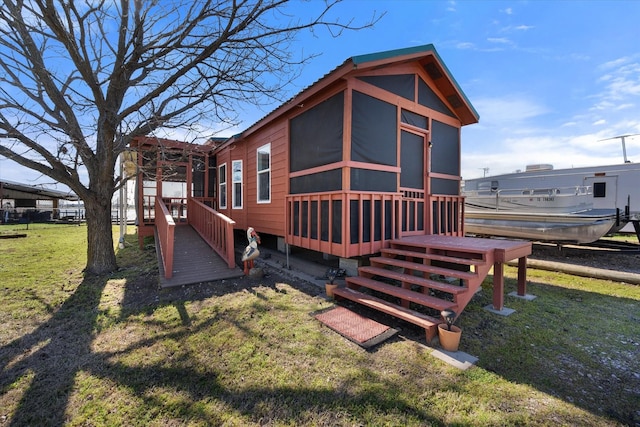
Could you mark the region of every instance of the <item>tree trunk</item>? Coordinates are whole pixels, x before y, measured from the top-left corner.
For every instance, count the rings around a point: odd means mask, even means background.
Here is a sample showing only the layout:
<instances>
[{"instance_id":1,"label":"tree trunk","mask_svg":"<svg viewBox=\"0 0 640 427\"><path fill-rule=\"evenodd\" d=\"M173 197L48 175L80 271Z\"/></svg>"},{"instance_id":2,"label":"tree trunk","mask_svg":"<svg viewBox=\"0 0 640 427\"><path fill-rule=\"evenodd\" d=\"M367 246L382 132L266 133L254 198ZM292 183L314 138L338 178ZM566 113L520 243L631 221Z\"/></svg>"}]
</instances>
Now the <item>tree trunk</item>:
<instances>
[{"instance_id":1,"label":"tree trunk","mask_svg":"<svg viewBox=\"0 0 640 427\"><path fill-rule=\"evenodd\" d=\"M117 269L113 239L112 225L111 220L111 199L92 200L84 200L86 216L87 232L87 263L85 271L91 274L101 274L113 272Z\"/></svg>"}]
</instances>

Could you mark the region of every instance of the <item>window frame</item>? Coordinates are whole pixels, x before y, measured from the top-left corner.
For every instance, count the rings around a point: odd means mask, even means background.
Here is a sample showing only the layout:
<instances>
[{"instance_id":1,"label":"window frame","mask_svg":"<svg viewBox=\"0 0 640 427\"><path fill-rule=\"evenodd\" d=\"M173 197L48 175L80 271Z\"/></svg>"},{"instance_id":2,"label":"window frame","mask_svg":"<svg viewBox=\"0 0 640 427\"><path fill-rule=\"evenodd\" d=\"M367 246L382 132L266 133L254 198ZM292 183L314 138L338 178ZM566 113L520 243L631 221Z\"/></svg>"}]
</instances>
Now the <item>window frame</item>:
<instances>
[{"instance_id":1,"label":"window frame","mask_svg":"<svg viewBox=\"0 0 640 427\"><path fill-rule=\"evenodd\" d=\"M256 186L257 190L256 195L256 200L258 204L262 204L271 203L271 184L272 180L271 169L271 143L268 143L261 146L256 149ZM265 174L268 175L267 185L268 185L268 199L260 199L261 191L261 184L264 182L261 179ZM268 156L268 168L260 170L260 153L266 153Z\"/></svg>"},{"instance_id":2,"label":"window frame","mask_svg":"<svg viewBox=\"0 0 640 427\"><path fill-rule=\"evenodd\" d=\"M243 209L243 191L242 187L243 183L243 161L239 159L240 160L232 160L232 209ZM237 200L236 193L236 186L239 186L240 194L239 201ZM239 165L239 170L237 174L235 169L236 165Z\"/></svg>"},{"instance_id":3,"label":"window frame","mask_svg":"<svg viewBox=\"0 0 640 427\"><path fill-rule=\"evenodd\" d=\"M219 183L218 185L219 189L219 193L218 204L219 209L227 209L227 188L228 188L227 184L226 167L227 165L226 162L219 165L218 172Z\"/></svg>"}]
</instances>

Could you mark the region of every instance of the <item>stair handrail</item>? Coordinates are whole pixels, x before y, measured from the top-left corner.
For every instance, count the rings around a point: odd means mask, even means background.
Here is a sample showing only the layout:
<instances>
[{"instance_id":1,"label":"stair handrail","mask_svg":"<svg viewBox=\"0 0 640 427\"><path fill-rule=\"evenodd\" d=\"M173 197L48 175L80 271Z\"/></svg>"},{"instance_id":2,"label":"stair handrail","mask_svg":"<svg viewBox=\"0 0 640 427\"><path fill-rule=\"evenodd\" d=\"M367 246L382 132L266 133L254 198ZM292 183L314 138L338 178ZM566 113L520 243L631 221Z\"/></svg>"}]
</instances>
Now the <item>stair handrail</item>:
<instances>
[{"instance_id":1,"label":"stair handrail","mask_svg":"<svg viewBox=\"0 0 640 427\"><path fill-rule=\"evenodd\" d=\"M229 268L235 268L234 229L236 222L225 215L215 210L204 203L189 196L187 203L188 222L211 248L221 257L227 262Z\"/></svg>"},{"instance_id":2,"label":"stair handrail","mask_svg":"<svg viewBox=\"0 0 640 427\"><path fill-rule=\"evenodd\" d=\"M164 276L168 279L172 277L173 268L175 224L174 220L161 197L155 197L155 223L159 241L160 250L164 268Z\"/></svg>"}]
</instances>

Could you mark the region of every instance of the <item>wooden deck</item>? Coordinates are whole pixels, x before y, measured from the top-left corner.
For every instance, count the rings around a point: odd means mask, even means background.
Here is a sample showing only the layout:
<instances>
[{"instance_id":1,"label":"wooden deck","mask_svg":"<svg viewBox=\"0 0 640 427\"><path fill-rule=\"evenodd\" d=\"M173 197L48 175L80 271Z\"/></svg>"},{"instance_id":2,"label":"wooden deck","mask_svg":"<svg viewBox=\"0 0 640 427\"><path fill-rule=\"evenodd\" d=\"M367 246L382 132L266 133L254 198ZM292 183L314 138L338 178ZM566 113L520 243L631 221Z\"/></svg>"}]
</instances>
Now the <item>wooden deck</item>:
<instances>
[{"instance_id":1,"label":"wooden deck","mask_svg":"<svg viewBox=\"0 0 640 427\"><path fill-rule=\"evenodd\" d=\"M414 244L419 247L424 244L428 244L432 248L438 248L453 252L459 250L464 252L471 251L490 251L492 255L493 269L493 307L497 312L502 311L504 304L504 264L518 258L518 275L517 294L523 297L526 293L526 260L532 251L532 245L530 241L522 241L468 237L457 237L437 235L426 235L424 236L410 236L402 239L403 244L408 245Z\"/></svg>"},{"instance_id":2,"label":"wooden deck","mask_svg":"<svg viewBox=\"0 0 640 427\"><path fill-rule=\"evenodd\" d=\"M227 262L220 257L198 234L190 225L180 225L175 228L173 274L170 279L165 278L161 257L159 255L160 288L179 286L235 278L243 276L243 272L239 267L229 268ZM159 248L155 248L159 254Z\"/></svg>"},{"instance_id":3,"label":"wooden deck","mask_svg":"<svg viewBox=\"0 0 640 427\"><path fill-rule=\"evenodd\" d=\"M481 286L489 271L493 267L493 311L503 311L504 288L503 263L518 258L518 295L526 295L526 258L531 252L531 242L525 242L436 235L406 237L390 241L390 247L382 249L380 256L369 258L370 266L359 266L358 276L345 278L347 288L338 288L333 291L338 300L346 299L425 328L427 344L437 335L438 324L442 323L440 312L445 309L452 309L458 317Z\"/></svg>"}]
</instances>

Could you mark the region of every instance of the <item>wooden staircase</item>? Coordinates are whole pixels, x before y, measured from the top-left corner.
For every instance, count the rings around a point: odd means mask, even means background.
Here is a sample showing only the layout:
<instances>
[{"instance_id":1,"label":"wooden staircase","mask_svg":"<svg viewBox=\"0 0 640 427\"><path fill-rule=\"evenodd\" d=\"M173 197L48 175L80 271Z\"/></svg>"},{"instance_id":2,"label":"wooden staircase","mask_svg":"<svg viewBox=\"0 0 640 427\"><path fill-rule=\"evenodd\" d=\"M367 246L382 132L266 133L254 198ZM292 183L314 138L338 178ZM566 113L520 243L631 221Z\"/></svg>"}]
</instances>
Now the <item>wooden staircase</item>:
<instances>
[{"instance_id":1,"label":"wooden staircase","mask_svg":"<svg viewBox=\"0 0 640 427\"><path fill-rule=\"evenodd\" d=\"M371 258L369 266L358 267L358 277L346 277L346 287L334 290L335 298L343 298L382 312L424 328L426 332L426 339L429 344L437 334L437 325L442 322L440 311L451 308L458 316L469 302L484 280L494 263L494 250L486 247L458 247L451 245L399 239L390 241L390 248L382 249L380 256Z\"/></svg>"}]
</instances>

